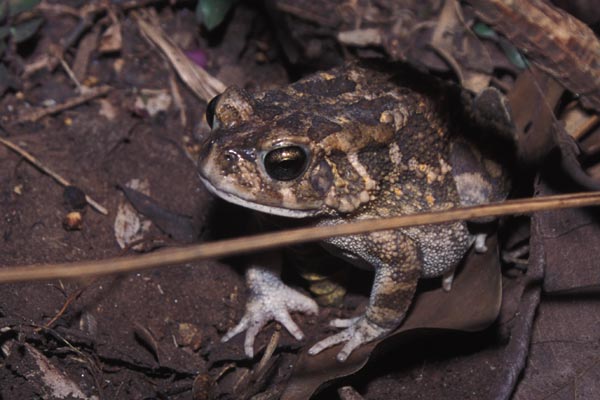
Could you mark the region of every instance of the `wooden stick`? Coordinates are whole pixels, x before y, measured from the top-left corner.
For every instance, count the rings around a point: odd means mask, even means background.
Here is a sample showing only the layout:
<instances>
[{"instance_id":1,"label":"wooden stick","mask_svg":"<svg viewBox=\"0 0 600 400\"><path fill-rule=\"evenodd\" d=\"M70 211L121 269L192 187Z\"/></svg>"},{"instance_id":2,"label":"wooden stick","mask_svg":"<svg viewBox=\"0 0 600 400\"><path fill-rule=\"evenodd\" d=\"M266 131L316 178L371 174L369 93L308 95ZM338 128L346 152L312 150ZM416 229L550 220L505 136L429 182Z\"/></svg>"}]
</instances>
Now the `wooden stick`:
<instances>
[{"instance_id":1,"label":"wooden stick","mask_svg":"<svg viewBox=\"0 0 600 400\"><path fill-rule=\"evenodd\" d=\"M79 96L69 99L63 103L49 107L36 109L32 112L19 117L14 121L10 121L12 125L25 122L34 122L45 116L54 114L74 107L106 94L113 88L105 85L96 88L92 88L85 91Z\"/></svg>"},{"instance_id":2,"label":"wooden stick","mask_svg":"<svg viewBox=\"0 0 600 400\"><path fill-rule=\"evenodd\" d=\"M53 178L60 184L64 186L72 186L70 182L57 173L53 171L47 167L31 154L19 146L12 142L6 139L0 137L0 143L4 145L14 151L42 171ZM104 215L108 215L107 209L86 194L85 198L88 204L97 211Z\"/></svg>"},{"instance_id":3,"label":"wooden stick","mask_svg":"<svg viewBox=\"0 0 600 400\"><path fill-rule=\"evenodd\" d=\"M600 192L595 192L548 196L531 199L512 200L501 203L381 219L360 221L341 225L301 228L238 238L161 251L150 254L113 259L44 265L32 265L0 269L0 283L107 275L112 274L137 271L162 266L170 266L195 261L234 255L324 239L336 236L343 236L429 224L435 224L494 216L521 214L559 209L600 205Z\"/></svg>"}]
</instances>

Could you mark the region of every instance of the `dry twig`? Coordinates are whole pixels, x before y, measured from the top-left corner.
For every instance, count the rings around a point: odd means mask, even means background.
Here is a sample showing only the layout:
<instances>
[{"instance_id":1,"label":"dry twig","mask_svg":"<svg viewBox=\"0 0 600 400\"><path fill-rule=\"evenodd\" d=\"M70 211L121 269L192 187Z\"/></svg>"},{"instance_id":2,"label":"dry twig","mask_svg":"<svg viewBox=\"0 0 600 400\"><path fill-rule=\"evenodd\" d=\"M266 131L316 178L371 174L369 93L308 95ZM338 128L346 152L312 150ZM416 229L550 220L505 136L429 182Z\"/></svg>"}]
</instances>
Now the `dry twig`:
<instances>
[{"instance_id":1,"label":"dry twig","mask_svg":"<svg viewBox=\"0 0 600 400\"><path fill-rule=\"evenodd\" d=\"M179 89L175 75L171 72L169 75L169 84L172 96L176 106L179 111L180 118L180 122L183 127L187 127L187 116L185 103Z\"/></svg>"},{"instance_id":2,"label":"dry twig","mask_svg":"<svg viewBox=\"0 0 600 400\"><path fill-rule=\"evenodd\" d=\"M278 346L281 334L279 330L275 330L270 340L258 365L255 370L254 375L254 381L261 381L264 376L266 366L271 359L277 346Z\"/></svg>"},{"instance_id":3,"label":"dry twig","mask_svg":"<svg viewBox=\"0 0 600 400\"><path fill-rule=\"evenodd\" d=\"M59 183L64 186L72 186L71 183L57 173L53 171L32 155L31 154L14 143L6 139L0 137L0 143L11 149L24 158L36 167L53 178ZM93 208L102 214L107 216L108 212L107 209L87 195L85 197L88 204Z\"/></svg>"},{"instance_id":4,"label":"dry twig","mask_svg":"<svg viewBox=\"0 0 600 400\"><path fill-rule=\"evenodd\" d=\"M16 124L26 122L34 122L45 116L54 114L77 106L108 93L113 88L109 86L105 85L102 86L85 90L81 95L70 99L60 104L44 108L36 109L29 113L18 117L12 124Z\"/></svg>"},{"instance_id":5,"label":"dry twig","mask_svg":"<svg viewBox=\"0 0 600 400\"><path fill-rule=\"evenodd\" d=\"M81 288L70 294L61 308L57 314L49 321L42 327L38 328L37 331L41 331L43 329L50 329L55 322L65 313L68 308L83 292L87 287Z\"/></svg>"},{"instance_id":6,"label":"dry twig","mask_svg":"<svg viewBox=\"0 0 600 400\"><path fill-rule=\"evenodd\" d=\"M61 58L60 56L59 61L61 65L69 77L73 82L76 86L79 93L83 92L83 89L81 84L78 79L75 75L72 70L66 62L62 57Z\"/></svg>"},{"instance_id":7,"label":"dry twig","mask_svg":"<svg viewBox=\"0 0 600 400\"><path fill-rule=\"evenodd\" d=\"M522 214L559 209L600 205L600 192L570 194L540 197L531 199L513 200L502 203L440 211L372 220L364 220L346 224L295 229L225 240L158 252L135 257L46 265L33 265L0 269L0 283L107 275L142 270L162 266L170 266L188 262L235 255L320 240L337 236L344 236L420 225L435 224L464 220L471 220L483 217Z\"/></svg>"}]
</instances>

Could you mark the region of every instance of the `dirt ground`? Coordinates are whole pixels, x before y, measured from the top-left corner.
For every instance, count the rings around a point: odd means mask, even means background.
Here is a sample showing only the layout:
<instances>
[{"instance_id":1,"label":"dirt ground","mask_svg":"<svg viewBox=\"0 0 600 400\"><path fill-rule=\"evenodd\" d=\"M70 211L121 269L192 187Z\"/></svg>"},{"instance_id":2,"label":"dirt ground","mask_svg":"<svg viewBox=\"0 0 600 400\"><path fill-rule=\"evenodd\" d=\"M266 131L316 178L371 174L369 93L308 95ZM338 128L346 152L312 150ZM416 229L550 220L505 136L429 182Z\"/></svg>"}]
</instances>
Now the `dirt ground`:
<instances>
[{"instance_id":1,"label":"dirt ground","mask_svg":"<svg viewBox=\"0 0 600 400\"><path fill-rule=\"evenodd\" d=\"M96 260L136 253L130 248L121 249L116 238L115 221L127 200L122 189L136 179L142 183L155 208L164 212L167 220L186 220L182 230L159 229L156 222L150 225L140 241L144 252L242 234L244 212L213 199L199 182L192 158L209 129L203 120L206 104L198 100L178 79L163 56L142 37L130 14L117 15L122 27L122 45L120 51L91 55L84 80L94 86L110 85L108 94L32 122L14 123L15 117L26 115L41 106L63 102L77 95L77 88L64 68L42 69L28 76L0 99L1 136L17 144L109 210L106 216L85 205L79 230L65 227L64 217L77 207L74 194L5 146L0 147L0 267L5 268L21 265ZM174 266L117 276L0 285L0 400L72 398L129 399L278 398L304 348L272 322L258 338L256 359L248 361L243 354L241 336L225 344L219 339L242 315L246 296L240 258ZM534 326L533 321L541 295L541 271L531 265L527 273L512 269L503 276L504 301L499 321L480 332L433 332L408 338L360 372L323 389L318 398L336 398L338 387L350 385L368 399L393 398L499 399L514 393L514 398L585 399L598 395L598 305L594 293L575 298L545 295ZM225 27L209 34L197 23L192 4L164 5L156 9L163 29L182 49L201 49L208 61L206 69L227 84L252 89L283 85L309 70L290 66L281 57L267 14L253 4L240 3ZM555 271L583 255L587 266L594 260L584 249L571 256L557 250L556 237L578 243L600 236L587 214L545 214L534 221L533 228L540 234L531 246L535 265L549 260ZM310 343L332 331L326 325L331 318L354 315L367 301L370 274L353 270L355 285L340 307L323 307L318 317L296 316ZM37 35L20 50L26 63L33 60L76 29L78 19L50 12ZM276 332L281 334L278 348L266 371L257 371L262 351ZM152 116L146 101L161 94L171 101ZM582 286L582 281L561 286L571 275L555 281L549 292ZM70 48L63 57L71 65L76 53ZM551 186L539 182L536 190L552 192ZM289 273L292 282L304 286L297 274ZM573 225L591 232L570 229ZM562 347L543 348L548 343ZM576 232L580 237L564 239ZM177 92L183 101L177 106Z\"/></svg>"},{"instance_id":2,"label":"dirt ground","mask_svg":"<svg viewBox=\"0 0 600 400\"><path fill-rule=\"evenodd\" d=\"M194 222L196 242L218 235L210 223L217 219L234 224L230 209L214 212L214 201L199 182L193 163L185 156L184 145L197 143L208 128L203 120L205 105L179 84L189 120L186 127L181 124L179 111L172 106L152 117L136 109L135 102L145 89L170 91L169 80L175 76L159 54L148 45L130 19L123 18L123 49L117 54L92 59L87 75L113 88L108 95L38 121L7 127L8 137L110 210L107 217L86 206L81 229L67 231L62 222L72 208L61 185L8 149L0 146L0 201L2 236L0 265L7 266L110 258L124 255L115 238L115 216L124 196L118 188L133 179L146 180L153 202ZM0 335L6 347L0 373L0 399L57 398L60 391L49 389L36 362L41 358L65 376L58 381L74 383L86 395L104 399L189 398L196 376L201 381L211 371L223 370L228 360L244 360L240 337L224 345L219 338L237 322L243 310L245 295L242 273L226 263L213 261L107 278L3 285L0 296L0 318L2 327L13 327ZM250 42L265 39L264 21L254 10L241 7L217 46L202 36L192 8L163 8L159 16L169 36L184 47L203 48L210 62L209 67L222 81L248 88L287 83L287 75L280 63L256 63L255 48L245 49L244 37ZM4 121L48 99L60 103L75 94L75 87L61 68L53 73L41 70L22 83L22 91L6 93L0 102ZM31 58L73 30L76 19L57 16L46 21L38 36ZM144 237L147 242L161 239L168 247L183 243L168 238L154 224ZM292 342L286 332L281 343ZM257 343L263 346L267 335ZM232 233L241 229L233 225Z\"/></svg>"}]
</instances>

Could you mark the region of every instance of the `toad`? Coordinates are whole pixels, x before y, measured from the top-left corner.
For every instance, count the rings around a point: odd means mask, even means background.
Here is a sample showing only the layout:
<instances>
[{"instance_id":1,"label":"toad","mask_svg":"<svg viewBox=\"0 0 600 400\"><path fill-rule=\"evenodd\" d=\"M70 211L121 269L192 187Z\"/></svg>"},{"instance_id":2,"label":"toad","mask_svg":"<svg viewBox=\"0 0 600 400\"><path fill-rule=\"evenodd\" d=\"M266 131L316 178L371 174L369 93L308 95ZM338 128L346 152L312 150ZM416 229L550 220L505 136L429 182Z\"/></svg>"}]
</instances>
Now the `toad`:
<instances>
[{"instance_id":1,"label":"toad","mask_svg":"<svg viewBox=\"0 0 600 400\"><path fill-rule=\"evenodd\" d=\"M284 87L251 94L232 86L208 104L206 118L212 130L203 147L199 162L200 179L212 193L226 201L264 213L293 218L305 218L308 224L327 225L481 204L504 199L508 185L506 175L498 163L485 156L453 120L450 101L436 85L420 84L414 73L357 64L351 64L326 72L321 72ZM419 279L446 276L445 284L449 287L454 269L475 242L479 250L485 250L485 237L470 232L465 221L392 230L328 239L322 245L355 265L374 269L374 281L365 314L348 319L336 319L331 322L340 332L322 340L309 349L310 355L344 342L337 358L342 362L360 345L387 335L400 325L411 303ZM311 298L285 285L272 269L263 265L254 265L245 272L250 296L242 320L223 337L225 341L246 330L245 353L252 358L255 336L268 321L277 320L299 341L304 334L290 316L292 312L317 313L318 306Z\"/></svg>"}]
</instances>

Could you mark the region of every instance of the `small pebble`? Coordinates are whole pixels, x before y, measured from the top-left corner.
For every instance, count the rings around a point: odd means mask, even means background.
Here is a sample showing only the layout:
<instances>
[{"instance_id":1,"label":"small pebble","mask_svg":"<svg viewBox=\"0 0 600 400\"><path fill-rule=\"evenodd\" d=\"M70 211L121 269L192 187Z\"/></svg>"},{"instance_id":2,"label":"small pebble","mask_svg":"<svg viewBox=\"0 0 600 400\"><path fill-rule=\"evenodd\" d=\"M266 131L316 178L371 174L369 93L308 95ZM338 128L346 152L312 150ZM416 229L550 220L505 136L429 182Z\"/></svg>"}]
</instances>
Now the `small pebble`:
<instances>
[{"instance_id":1,"label":"small pebble","mask_svg":"<svg viewBox=\"0 0 600 400\"><path fill-rule=\"evenodd\" d=\"M82 230L83 220L82 214L78 211L72 211L67 214L63 220L63 227L67 230L71 231L78 230Z\"/></svg>"}]
</instances>

